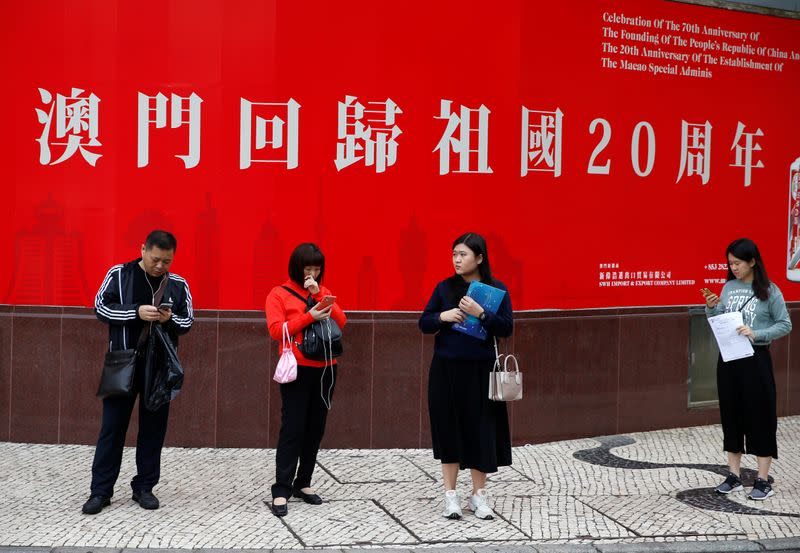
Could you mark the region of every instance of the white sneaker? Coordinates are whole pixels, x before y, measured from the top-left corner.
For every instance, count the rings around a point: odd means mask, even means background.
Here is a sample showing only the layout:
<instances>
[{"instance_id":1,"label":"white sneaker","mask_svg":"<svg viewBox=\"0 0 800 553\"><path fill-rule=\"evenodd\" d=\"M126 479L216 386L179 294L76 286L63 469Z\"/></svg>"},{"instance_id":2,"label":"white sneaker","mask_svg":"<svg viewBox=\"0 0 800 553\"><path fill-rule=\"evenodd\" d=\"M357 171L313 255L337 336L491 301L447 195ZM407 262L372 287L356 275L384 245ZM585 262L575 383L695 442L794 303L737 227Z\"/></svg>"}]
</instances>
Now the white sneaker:
<instances>
[{"instance_id":1,"label":"white sneaker","mask_svg":"<svg viewBox=\"0 0 800 553\"><path fill-rule=\"evenodd\" d=\"M469 510L473 511L476 517L485 520L491 520L494 518L494 514L492 510L488 505L487 500L487 495L484 489L479 489L476 494L471 496L468 502L468 506Z\"/></svg>"},{"instance_id":2,"label":"white sneaker","mask_svg":"<svg viewBox=\"0 0 800 553\"><path fill-rule=\"evenodd\" d=\"M444 509L441 515L446 518L456 520L461 518L462 512L460 505L460 499L457 492L454 490L449 490L445 492L445 500Z\"/></svg>"}]
</instances>

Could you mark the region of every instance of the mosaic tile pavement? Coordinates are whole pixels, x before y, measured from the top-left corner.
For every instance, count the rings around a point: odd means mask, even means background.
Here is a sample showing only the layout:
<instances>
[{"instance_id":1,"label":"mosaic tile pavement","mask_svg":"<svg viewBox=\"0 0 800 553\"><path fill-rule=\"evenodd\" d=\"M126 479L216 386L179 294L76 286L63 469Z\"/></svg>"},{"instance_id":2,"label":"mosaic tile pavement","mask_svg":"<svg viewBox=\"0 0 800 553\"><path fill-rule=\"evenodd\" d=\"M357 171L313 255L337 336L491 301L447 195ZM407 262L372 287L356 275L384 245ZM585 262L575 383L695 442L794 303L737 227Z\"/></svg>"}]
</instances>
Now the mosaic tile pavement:
<instances>
[{"instance_id":1,"label":"mosaic tile pavement","mask_svg":"<svg viewBox=\"0 0 800 553\"><path fill-rule=\"evenodd\" d=\"M113 503L98 516L84 516L79 509L87 497L93 448L89 446L0 443L0 486L6 492L0 504L0 547L50 547L181 549L326 549L371 548L410 550L425 547L444 547L453 552L481 546L491 551L546 547L550 544L590 545L601 550L614 544L759 540L800 537L800 416L779 420L780 458L773 465L776 495L765 502L748 501L744 492L721 497L712 492L724 471L720 426L696 427L515 447L513 464L489 478L490 503L498 516L492 521L480 521L465 510L463 519L454 522L440 517L442 490L440 467L428 450L321 450L314 483L326 502L318 507L291 500L289 516L278 520L269 512L270 486L274 470L274 450L167 448L163 453L161 482L155 491L163 506L158 511L145 511L130 499L128 482L135 473L134 450L126 449ZM462 472L458 485L465 505L470 488L468 473ZM752 479L755 459L746 457L744 480Z\"/></svg>"}]
</instances>

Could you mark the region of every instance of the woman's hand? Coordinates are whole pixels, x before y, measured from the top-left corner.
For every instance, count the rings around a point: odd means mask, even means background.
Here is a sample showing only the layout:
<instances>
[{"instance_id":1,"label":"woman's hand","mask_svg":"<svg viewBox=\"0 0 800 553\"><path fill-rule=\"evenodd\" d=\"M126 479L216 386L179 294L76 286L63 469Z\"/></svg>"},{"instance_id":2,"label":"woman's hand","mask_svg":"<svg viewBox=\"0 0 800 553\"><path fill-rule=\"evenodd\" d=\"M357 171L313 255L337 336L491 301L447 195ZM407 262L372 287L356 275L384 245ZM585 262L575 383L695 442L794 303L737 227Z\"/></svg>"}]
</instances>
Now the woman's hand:
<instances>
[{"instance_id":1,"label":"woman's hand","mask_svg":"<svg viewBox=\"0 0 800 553\"><path fill-rule=\"evenodd\" d=\"M442 322L453 323L460 323L464 322L465 318L465 314L459 308L454 308L449 310L441 312L439 317Z\"/></svg>"},{"instance_id":2,"label":"woman's hand","mask_svg":"<svg viewBox=\"0 0 800 553\"><path fill-rule=\"evenodd\" d=\"M755 340L755 335L753 330L747 325L743 325L736 329L738 334L747 337L751 342Z\"/></svg>"},{"instance_id":3,"label":"woman's hand","mask_svg":"<svg viewBox=\"0 0 800 553\"><path fill-rule=\"evenodd\" d=\"M309 312L312 316L315 321L318 321L330 318L331 312L333 306L331 305L324 309L319 309L321 303L317 303Z\"/></svg>"},{"instance_id":4,"label":"woman's hand","mask_svg":"<svg viewBox=\"0 0 800 553\"><path fill-rule=\"evenodd\" d=\"M314 295L318 294L320 290L318 284L312 275L307 275L304 280L304 288L306 289Z\"/></svg>"},{"instance_id":5,"label":"woman's hand","mask_svg":"<svg viewBox=\"0 0 800 553\"><path fill-rule=\"evenodd\" d=\"M470 297L464 296L459 303L460 310L468 314L479 318L484 311L484 309Z\"/></svg>"},{"instance_id":6,"label":"woman's hand","mask_svg":"<svg viewBox=\"0 0 800 553\"><path fill-rule=\"evenodd\" d=\"M712 293L705 297L707 306L709 309L713 309L714 307L720 303L720 297L715 294Z\"/></svg>"}]
</instances>

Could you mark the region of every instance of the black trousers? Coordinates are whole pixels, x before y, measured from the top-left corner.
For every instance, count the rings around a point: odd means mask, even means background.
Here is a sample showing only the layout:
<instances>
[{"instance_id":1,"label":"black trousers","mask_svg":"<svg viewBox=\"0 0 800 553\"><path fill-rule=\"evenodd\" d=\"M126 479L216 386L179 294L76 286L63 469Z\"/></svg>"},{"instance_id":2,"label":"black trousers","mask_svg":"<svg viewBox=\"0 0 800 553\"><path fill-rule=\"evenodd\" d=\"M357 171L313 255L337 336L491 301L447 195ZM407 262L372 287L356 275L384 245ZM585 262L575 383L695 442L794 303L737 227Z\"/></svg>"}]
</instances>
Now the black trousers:
<instances>
[{"instance_id":1,"label":"black trousers","mask_svg":"<svg viewBox=\"0 0 800 553\"><path fill-rule=\"evenodd\" d=\"M724 363L720 356L717 369L717 381L721 421L723 432L723 450L732 453L747 453L762 457L778 458L776 436L777 429L776 390L771 359L768 349L764 346L754 346L754 356Z\"/></svg>"},{"instance_id":2,"label":"black trousers","mask_svg":"<svg viewBox=\"0 0 800 553\"><path fill-rule=\"evenodd\" d=\"M323 399L327 400L332 397L336 378L336 366L326 368L298 366L297 379L293 382L279 385L282 402L281 417L281 426L276 455L276 480L271 489L273 498L280 497L289 498L294 490L310 487L319 447L324 434L328 411Z\"/></svg>"},{"instance_id":3,"label":"black trousers","mask_svg":"<svg viewBox=\"0 0 800 553\"><path fill-rule=\"evenodd\" d=\"M96 448L92 469L91 495L113 496L114 487L120 471L125 439L136 397L143 386L144 371L142 366L137 366L134 377L134 395L127 397L112 397L103 399L103 410L101 428ZM168 423L169 402L155 412L148 411L140 400L139 405L139 429L137 438L136 453L137 475L131 480L131 486L134 491L151 491L160 479L160 458Z\"/></svg>"}]
</instances>

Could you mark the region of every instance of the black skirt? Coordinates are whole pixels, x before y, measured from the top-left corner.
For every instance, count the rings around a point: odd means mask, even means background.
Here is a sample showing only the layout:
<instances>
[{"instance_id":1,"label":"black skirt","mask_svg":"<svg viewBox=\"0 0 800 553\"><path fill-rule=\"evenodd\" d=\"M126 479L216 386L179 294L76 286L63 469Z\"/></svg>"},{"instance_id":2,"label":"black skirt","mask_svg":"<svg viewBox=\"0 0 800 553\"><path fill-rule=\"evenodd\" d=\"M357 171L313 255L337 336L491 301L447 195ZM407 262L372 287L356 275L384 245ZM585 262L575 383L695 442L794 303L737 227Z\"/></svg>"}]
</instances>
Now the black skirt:
<instances>
[{"instance_id":1,"label":"black skirt","mask_svg":"<svg viewBox=\"0 0 800 553\"><path fill-rule=\"evenodd\" d=\"M768 348L764 346L754 346L754 356L727 362L719 358L717 370L717 381L721 422L723 431L723 450L732 453L747 453L762 457L778 458L776 437L777 425L776 400L776 389L771 358Z\"/></svg>"},{"instance_id":2,"label":"black skirt","mask_svg":"<svg viewBox=\"0 0 800 553\"><path fill-rule=\"evenodd\" d=\"M512 464L510 435L506 403L488 400L489 374L493 366L493 361L452 360L434 355L430 368L428 391L429 410L434 458L444 463L458 463L461 469L475 469L487 473L497 472L499 466L508 466Z\"/></svg>"}]
</instances>

